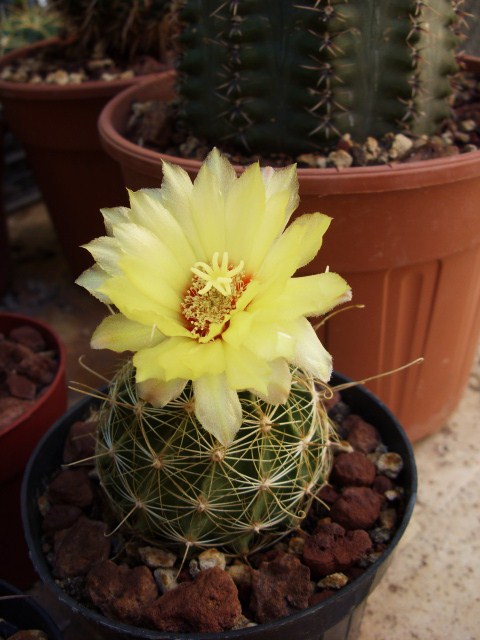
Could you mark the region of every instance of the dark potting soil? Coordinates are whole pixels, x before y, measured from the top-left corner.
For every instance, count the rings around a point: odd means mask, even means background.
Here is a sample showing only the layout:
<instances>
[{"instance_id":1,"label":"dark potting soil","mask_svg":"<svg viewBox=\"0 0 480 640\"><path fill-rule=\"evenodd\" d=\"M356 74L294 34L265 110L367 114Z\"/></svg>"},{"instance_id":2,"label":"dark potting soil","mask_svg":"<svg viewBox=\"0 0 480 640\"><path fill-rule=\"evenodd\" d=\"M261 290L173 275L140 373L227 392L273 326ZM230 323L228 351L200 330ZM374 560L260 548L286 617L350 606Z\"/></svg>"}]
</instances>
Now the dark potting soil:
<instances>
[{"instance_id":1,"label":"dark potting soil","mask_svg":"<svg viewBox=\"0 0 480 640\"><path fill-rule=\"evenodd\" d=\"M271 547L246 558L228 556L220 548L198 551L186 559L159 545L144 542L120 527L109 536L108 509L93 466L95 422L92 418L72 424L64 451L64 465L54 476L38 503L43 516L44 550L57 583L74 599L110 618L138 626L172 632L209 632L248 627L290 615L324 600L362 574L386 549L401 519L404 507L403 491L397 480L404 463L399 455L386 449L375 427L353 414L337 392L327 406L339 439L333 444L334 464L328 481L319 492L301 526Z\"/></svg>"},{"instance_id":2,"label":"dark potting soil","mask_svg":"<svg viewBox=\"0 0 480 640\"><path fill-rule=\"evenodd\" d=\"M34 405L52 382L58 369L58 354L48 350L44 338L35 328L28 325L19 325L5 334L0 333L0 433Z\"/></svg>"},{"instance_id":3,"label":"dark potting soil","mask_svg":"<svg viewBox=\"0 0 480 640\"><path fill-rule=\"evenodd\" d=\"M315 152L306 152L295 157L284 154L262 156L230 149L227 142L218 141L218 146L233 164L246 165L256 161L273 166L283 166L297 163L298 168L336 168L340 170L351 167L383 165L400 162L405 163L466 153L480 149L480 78L473 73L461 72L455 80L451 101L452 115L443 125L439 134L434 136L415 136L408 133L389 133L378 139L369 136L365 141L353 140L349 134L332 141L331 147ZM174 101L168 104L156 100L143 102L134 102L131 107L131 114L126 133L126 138L138 145L168 155L201 161L208 155L212 145L193 134L182 120L180 104Z\"/></svg>"}]
</instances>

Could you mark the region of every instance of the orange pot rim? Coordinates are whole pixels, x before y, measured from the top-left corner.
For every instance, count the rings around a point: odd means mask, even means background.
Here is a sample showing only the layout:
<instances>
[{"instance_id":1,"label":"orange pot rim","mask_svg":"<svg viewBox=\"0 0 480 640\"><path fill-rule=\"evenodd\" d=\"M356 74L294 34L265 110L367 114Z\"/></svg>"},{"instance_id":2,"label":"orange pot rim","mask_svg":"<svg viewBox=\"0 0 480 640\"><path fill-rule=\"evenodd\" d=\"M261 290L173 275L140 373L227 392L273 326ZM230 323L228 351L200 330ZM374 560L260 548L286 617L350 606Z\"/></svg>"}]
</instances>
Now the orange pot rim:
<instances>
[{"instance_id":1,"label":"orange pot rim","mask_svg":"<svg viewBox=\"0 0 480 640\"><path fill-rule=\"evenodd\" d=\"M50 341L54 344L58 354L58 367L54 378L40 397L33 404L29 409L24 412L14 421L4 429L0 430L0 440L9 433L28 421L32 415L41 407L48 402L55 393L58 386L62 384L65 376L66 360L66 349L59 335L47 324L35 318L21 314L6 312L0 312L0 330L3 330L2 325L4 320L10 321L14 323L30 325L38 329L43 335L47 335Z\"/></svg>"}]
</instances>

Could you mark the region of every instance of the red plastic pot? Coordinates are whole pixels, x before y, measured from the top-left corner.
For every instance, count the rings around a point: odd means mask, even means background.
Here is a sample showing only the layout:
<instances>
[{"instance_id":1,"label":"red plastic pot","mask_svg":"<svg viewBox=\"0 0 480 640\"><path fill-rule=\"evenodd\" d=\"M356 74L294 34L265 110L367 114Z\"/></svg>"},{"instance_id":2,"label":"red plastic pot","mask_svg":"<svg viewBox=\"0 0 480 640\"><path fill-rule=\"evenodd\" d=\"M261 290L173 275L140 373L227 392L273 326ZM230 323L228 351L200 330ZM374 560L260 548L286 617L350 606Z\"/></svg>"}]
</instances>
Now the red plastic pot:
<instances>
[{"instance_id":1,"label":"red plastic pot","mask_svg":"<svg viewBox=\"0 0 480 640\"><path fill-rule=\"evenodd\" d=\"M68 263L74 275L78 275L90 265L89 255L80 246L103 232L103 220L99 208L129 203L121 174L117 164L102 150L97 131L97 120L102 108L113 96L127 87L140 81L138 77L131 79L117 80L109 82L97 81L65 85L18 83L0 80L0 96L6 120L17 139L22 143L35 178L49 212ZM19 58L59 40L55 38L37 43L10 53L0 58L0 69Z\"/></svg>"},{"instance_id":2,"label":"red plastic pot","mask_svg":"<svg viewBox=\"0 0 480 640\"><path fill-rule=\"evenodd\" d=\"M366 305L364 310L354 310L335 316L321 333L324 343L334 358L334 366L357 380L399 367L419 357L426 358L422 364L374 382L368 386L397 414L412 441L437 431L457 406L470 372L480 333L480 217L477 210L480 199L480 151L445 158L385 166L343 169L299 169L300 201L298 213L322 211L334 219L319 255L304 269L304 273L316 273L328 267L344 276L352 287L355 303ZM125 139L124 134L132 100L170 100L175 94L175 74L169 73L125 91L110 101L100 115L99 126L103 147L121 166L128 188L157 187L161 185L161 163L163 159L178 164L195 176L200 166L198 161L165 155L136 145ZM471 70L480 71L480 61L469 58L467 62Z\"/></svg>"},{"instance_id":3,"label":"red plastic pot","mask_svg":"<svg viewBox=\"0 0 480 640\"><path fill-rule=\"evenodd\" d=\"M52 329L44 323L22 315L6 313L0 313L0 333L6 334L16 326L29 325L38 330L44 338L48 349L58 354L58 368L54 379L33 406L7 427L0 432L0 510L2 522L0 529L0 577L22 589L29 587L35 581L35 573L29 559L27 547L24 540L20 511L20 490L23 472L30 456L37 443L50 426L64 413L67 407L67 388L65 378L65 367L66 357L64 347L60 339Z\"/></svg>"}]
</instances>

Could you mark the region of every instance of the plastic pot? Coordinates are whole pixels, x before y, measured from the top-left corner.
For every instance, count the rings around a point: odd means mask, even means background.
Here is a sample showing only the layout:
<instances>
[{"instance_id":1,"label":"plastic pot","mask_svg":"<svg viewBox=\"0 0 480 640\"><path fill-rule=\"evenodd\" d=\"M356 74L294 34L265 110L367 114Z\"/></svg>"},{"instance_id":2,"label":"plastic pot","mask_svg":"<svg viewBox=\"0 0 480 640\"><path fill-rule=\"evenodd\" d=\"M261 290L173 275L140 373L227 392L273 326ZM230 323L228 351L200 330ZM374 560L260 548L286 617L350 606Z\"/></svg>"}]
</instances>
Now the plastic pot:
<instances>
[{"instance_id":1,"label":"plastic pot","mask_svg":"<svg viewBox=\"0 0 480 640\"><path fill-rule=\"evenodd\" d=\"M356 387L342 392L342 396L354 411L376 426L389 450L398 452L404 460L404 468L400 480L405 492L405 510L394 537L384 554L358 578L327 600L302 612L274 622L242 630L203 634L191 633L168 633L142 629L107 619L103 615L85 607L68 596L55 582L42 549L41 519L37 505L37 498L45 489L52 473L58 469L61 462L64 443L71 424L86 417L94 400L86 399L75 406L48 431L33 453L26 470L22 488L22 515L26 537L32 560L41 579L73 612L81 614L104 629L125 637L153 640L207 640L291 640L296 637L305 640L353 640L357 637L367 596L379 582L390 562L394 550L405 531L413 509L416 493L416 467L410 443L398 421L382 403L364 388ZM337 374L334 379L334 383L346 380Z\"/></svg>"},{"instance_id":2,"label":"plastic pot","mask_svg":"<svg viewBox=\"0 0 480 640\"><path fill-rule=\"evenodd\" d=\"M79 84L58 85L43 83L17 83L0 79L0 96L6 120L17 139L21 142L50 215L64 253L73 275L77 275L91 265L89 255L79 246L104 233L103 220L99 208L129 203L122 176L117 164L104 152L100 144L97 128L98 117L104 105L117 93L140 80L136 78L110 81L91 81ZM60 40L55 37L15 51L0 58L0 69L14 61Z\"/></svg>"},{"instance_id":3,"label":"plastic pot","mask_svg":"<svg viewBox=\"0 0 480 640\"><path fill-rule=\"evenodd\" d=\"M48 640L63 640L63 635L58 627L48 613L35 601L34 597L24 594L18 589L12 585L0 579L0 618L5 620L19 629L24 630L34 629L44 631L48 636Z\"/></svg>"},{"instance_id":4,"label":"plastic pot","mask_svg":"<svg viewBox=\"0 0 480 640\"><path fill-rule=\"evenodd\" d=\"M6 334L14 327L24 325L32 326L40 332L44 338L48 349L58 354L58 368L54 379L37 400L33 406L0 432L0 510L2 521L0 528L0 577L21 588L28 588L35 581L35 573L29 558L22 527L20 507L20 490L23 471L34 448L43 434L67 409L67 388L65 378L65 366L66 360L65 349L61 340L51 327L37 320L18 314L0 313L0 333Z\"/></svg>"},{"instance_id":5,"label":"plastic pot","mask_svg":"<svg viewBox=\"0 0 480 640\"><path fill-rule=\"evenodd\" d=\"M458 404L470 373L480 334L480 220L477 207L480 200L480 150L455 156L409 163L346 169L299 169L300 204L297 214L320 211L334 217L320 253L302 272L306 274L322 272L327 265L346 279L352 287L355 303L365 305L365 309L337 315L324 329L321 336L328 351L333 354L336 368L357 380L399 367L419 357L425 357L423 364L373 382L368 385L396 414L413 442L434 432L442 426ZM168 101L175 95L175 74L168 74L118 94L103 110L98 121L103 147L121 166L126 185L133 189L161 186L161 160L179 164L193 177L198 173L200 162L159 153L136 145L124 138L131 102L155 99ZM480 72L480 60L465 57L469 70Z\"/></svg>"}]
</instances>

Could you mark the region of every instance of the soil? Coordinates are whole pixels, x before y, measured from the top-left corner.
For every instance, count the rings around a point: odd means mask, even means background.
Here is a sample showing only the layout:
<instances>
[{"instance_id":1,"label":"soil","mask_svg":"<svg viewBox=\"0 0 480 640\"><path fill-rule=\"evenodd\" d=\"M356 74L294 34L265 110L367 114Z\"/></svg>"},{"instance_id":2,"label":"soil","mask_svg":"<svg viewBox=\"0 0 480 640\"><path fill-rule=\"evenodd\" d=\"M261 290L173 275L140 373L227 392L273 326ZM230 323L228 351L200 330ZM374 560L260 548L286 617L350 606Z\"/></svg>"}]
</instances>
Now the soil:
<instances>
[{"instance_id":1,"label":"soil","mask_svg":"<svg viewBox=\"0 0 480 640\"><path fill-rule=\"evenodd\" d=\"M46 391L53 380L58 369L58 354L48 349L43 337L35 328L28 325L19 325L5 334L0 333L0 432L7 428L23 414L31 408Z\"/></svg>"},{"instance_id":2,"label":"soil","mask_svg":"<svg viewBox=\"0 0 480 640\"><path fill-rule=\"evenodd\" d=\"M339 438L334 444L334 464L328 481L319 492L300 528L290 533L280 542L247 558L229 556L220 549L199 550L187 559L164 548L143 542L121 527L108 536L107 510L93 465L95 423L92 418L72 424L64 450L64 465L52 478L47 489L38 502L43 519L43 548L57 582L71 597L111 618L138 626L173 632L209 632L248 627L285 617L322 601L361 575L387 548L402 517L404 500L401 478L403 462L399 455L387 450L375 427L352 413L337 391L327 406Z\"/></svg>"},{"instance_id":3,"label":"soil","mask_svg":"<svg viewBox=\"0 0 480 640\"><path fill-rule=\"evenodd\" d=\"M255 161L273 166L284 166L296 162L299 168L332 168L343 169L351 167L380 165L398 162L410 162L448 156L478 150L480 146L480 78L474 74L463 72L456 78L452 100L452 117L444 123L439 134L434 136L414 136L407 133L390 133L377 140L371 136L362 142L352 139L348 133L334 142L330 148L314 153L305 153L295 157L282 154L263 156L252 154L243 154L222 144L221 149L233 164L245 165ZM130 120L125 136L134 143L161 153L202 161L210 150L211 144L193 135L179 116L179 105L174 101L167 105L157 101L132 103Z\"/></svg>"},{"instance_id":4,"label":"soil","mask_svg":"<svg viewBox=\"0 0 480 640\"><path fill-rule=\"evenodd\" d=\"M41 83L61 85L76 84L93 81L109 81L125 79L165 70L166 65L149 56L142 56L130 64L120 64L108 57L93 54L91 58L85 59L84 55L79 54L74 45L61 43L42 48L36 52L23 58L17 58L0 70L0 80L11 82L37 84Z\"/></svg>"}]
</instances>

